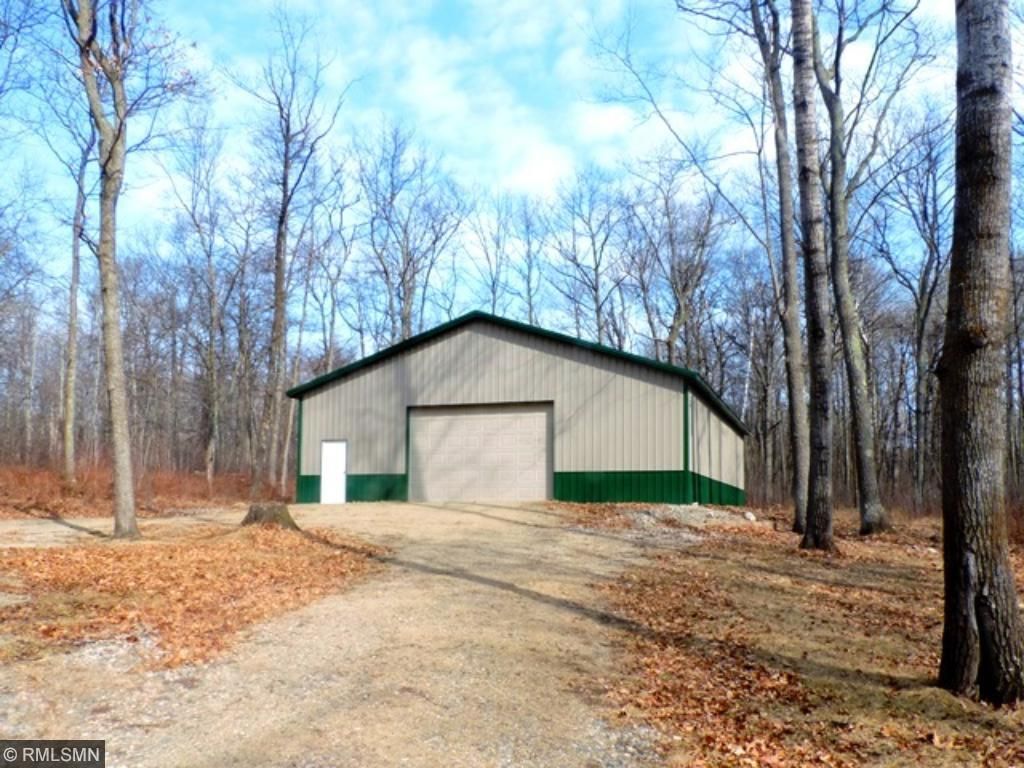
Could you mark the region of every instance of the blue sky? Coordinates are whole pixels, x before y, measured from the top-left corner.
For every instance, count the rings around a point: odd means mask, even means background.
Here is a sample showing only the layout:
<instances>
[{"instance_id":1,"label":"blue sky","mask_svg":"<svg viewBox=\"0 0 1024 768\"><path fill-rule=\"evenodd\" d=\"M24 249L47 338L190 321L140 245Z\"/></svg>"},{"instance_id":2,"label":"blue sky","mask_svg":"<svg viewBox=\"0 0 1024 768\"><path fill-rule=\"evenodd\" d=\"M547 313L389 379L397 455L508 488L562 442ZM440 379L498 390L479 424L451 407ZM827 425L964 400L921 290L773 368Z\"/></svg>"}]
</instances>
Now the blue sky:
<instances>
[{"instance_id":1,"label":"blue sky","mask_svg":"<svg viewBox=\"0 0 1024 768\"><path fill-rule=\"evenodd\" d=\"M666 59L675 51L685 55L689 36L670 1L619 2L495 0L428 1L375 4L330 0L324 2L289 2L288 10L315 18L318 42L324 56L333 60L331 75L335 88L357 79L343 114L343 128L365 128L378 123L382 114L413 127L427 145L443 153L463 183L545 193L580 166L590 162L607 165L620 162L623 155L664 139L659 128L644 129L633 110L606 101L608 76L596 57L594 39L622 32L631 17L636 25L636 40L649 56ZM235 72L255 74L275 42L270 2L234 3L189 0L176 6L167 19L170 26L195 44L194 56L199 67L225 67ZM227 120L244 111L247 97L222 82L220 113Z\"/></svg>"},{"instance_id":2,"label":"blue sky","mask_svg":"<svg viewBox=\"0 0 1024 768\"><path fill-rule=\"evenodd\" d=\"M638 107L609 98L620 78L597 51L599 40L611 41L630 27L633 47L642 63L680 76L658 92L679 130L689 136L711 137L720 150L741 152L752 144L746 129L726 121L721 112L696 90L707 78L702 63L711 61L734 82L751 82L757 67L733 44L725 48L688 23L669 0L412 0L377 4L346 0L288 0L288 12L313 19L321 55L332 62L327 78L335 93L356 80L340 118L336 141L342 146L354 132L374 130L384 117L409 126L430 150L442 154L448 168L466 188L551 195L576 172L592 164L614 172L670 143L667 130ZM231 128L226 147L227 156L244 163L255 100L231 83L225 72L254 81L276 42L272 0L180 0L156 4L166 25L187 44L188 66L213 82L215 118ZM122 233L150 228L155 212L170 211L174 206L165 174L152 154L131 157L121 209ZM924 0L925 14L952 31L953 0ZM951 49L935 82L918 85L951 92L953 60ZM46 150L34 151L24 142L22 161L36 172L46 167ZM58 201L68 184L54 165L47 186ZM56 254L64 252L66 236L59 221L50 225Z\"/></svg>"},{"instance_id":3,"label":"blue sky","mask_svg":"<svg viewBox=\"0 0 1024 768\"><path fill-rule=\"evenodd\" d=\"M341 119L339 136L379 125L382 115L413 128L427 146L445 156L448 168L467 186L549 195L576 171L591 163L613 170L666 144L670 138L661 123L645 119L642 109L609 99L618 79L597 51L597 40L613 40L630 27L632 44L643 63L675 74L699 88L707 77L700 62L712 60L738 82L748 79L756 68L734 44L724 49L682 17L672 0L420 0L374 3L347 0L286 0L287 11L314 19L321 54L332 61L330 79L337 90L356 79ZM182 0L165 6L168 26L194 45L192 55L197 68L229 71L254 78L277 40L272 16L275 0ZM749 137L740 126L728 126L707 98L676 84L659 93L684 135L714 135L721 146L732 150L750 147ZM228 125L243 122L253 100L219 77L218 113ZM923 0L924 12L952 30L953 0ZM155 188L145 198L157 197Z\"/></svg>"}]
</instances>

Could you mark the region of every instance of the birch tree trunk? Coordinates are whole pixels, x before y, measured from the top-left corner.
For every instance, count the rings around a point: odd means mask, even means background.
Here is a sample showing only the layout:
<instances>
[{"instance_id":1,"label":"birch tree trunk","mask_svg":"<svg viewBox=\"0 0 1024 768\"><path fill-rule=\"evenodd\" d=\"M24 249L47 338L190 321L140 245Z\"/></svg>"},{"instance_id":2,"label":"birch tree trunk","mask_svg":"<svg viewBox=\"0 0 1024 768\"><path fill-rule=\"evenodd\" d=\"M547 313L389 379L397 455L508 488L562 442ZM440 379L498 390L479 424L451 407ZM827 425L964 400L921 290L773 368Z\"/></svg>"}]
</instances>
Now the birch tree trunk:
<instances>
[{"instance_id":1,"label":"birch tree trunk","mask_svg":"<svg viewBox=\"0 0 1024 768\"><path fill-rule=\"evenodd\" d=\"M809 459L809 432L807 411L805 402L804 351L799 318L799 288L797 270L794 199L792 184L793 175L789 144L786 105L781 68L783 50L780 17L774 1L768 3L770 18L767 28L761 13L759 0L750 0L750 12L761 55L771 102L779 204L779 225L781 237L783 298L781 313L789 406L788 410L790 445L792 464L791 490L794 507L793 531L803 533L806 525Z\"/></svg>"},{"instance_id":2,"label":"birch tree trunk","mask_svg":"<svg viewBox=\"0 0 1024 768\"><path fill-rule=\"evenodd\" d=\"M1008 0L959 0L956 9L958 43L956 169L954 227L944 348L938 369L941 385L945 608L939 683L946 689L1001 705L1024 698L1024 634L1008 549L1005 495L1005 412L1000 399L1004 383L1004 346L1007 334L1010 276L1011 107L1012 65Z\"/></svg>"},{"instance_id":3,"label":"birch tree trunk","mask_svg":"<svg viewBox=\"0 0 1024 768\"><path fill-rule=\"evenodd\" d=\"M794 0L791 4L795 129L805 277L805 306L808 342L810 410L809 429L809 473L806 527L801 544L802 548L833 549L832 498L832 436L831 413L832 341L829 310L828 269L825 256L823 211L819 191L820 168L816 122L813 52L813 12L810 0Z\"/></svg>"},{"instance_id":4,"label":"birch tree trunk","mask_svg":"<svg viewBox=\"0 0 1024 768\"><path fill-rule=\"evenodd\" d=\"M75 438L78 329L78 295L80 279L81 247L85 219L86 193L86 173L93 144L91 140L88 145L83 147L75 178L76 186L76 196L72 222L71 261L71 270L69 287L65 369L62 397L64 419L62 428L63 450L63 480L66 485L74 486L76 482L76 452ZM95 134L89 133L90 139Z\"/></svg>"}]
</instances>

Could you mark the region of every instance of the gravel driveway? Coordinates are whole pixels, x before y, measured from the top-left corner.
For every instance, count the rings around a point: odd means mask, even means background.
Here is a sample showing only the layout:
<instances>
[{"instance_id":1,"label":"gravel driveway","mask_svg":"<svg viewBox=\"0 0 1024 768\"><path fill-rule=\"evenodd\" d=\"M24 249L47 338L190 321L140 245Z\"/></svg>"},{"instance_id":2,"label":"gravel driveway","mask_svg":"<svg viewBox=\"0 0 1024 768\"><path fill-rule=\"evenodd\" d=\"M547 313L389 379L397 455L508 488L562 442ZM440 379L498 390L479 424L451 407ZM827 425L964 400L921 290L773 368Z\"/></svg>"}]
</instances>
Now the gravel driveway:
<instances>
[{"instance_id":1,"label":"gravel driveway","mask_svg":"<svg viewBox=\"0 0 1024 768\"><path fill-rule=\"evenodd\" d=\"M545 766L644 766L658 763L650 732L609 726L607 706L598 691L580 682L612 676L615 634L628 631L607 614L592 585L640 561L644 550L636 537L568 528L556 511L488 505L355 504L335 507L298 506L292 509L301 526L332 525L393 548L388 569L351 589L252 629L229 654L207 665L152 672L135 669L138 647L115 642L89 645L71 653L0 667L0 735L24 738L105 738L108 766ZM191 519L237 523L237 511ZM109 528L109 521L75 521L83 527Z\"/></svg>"}]
</instances>

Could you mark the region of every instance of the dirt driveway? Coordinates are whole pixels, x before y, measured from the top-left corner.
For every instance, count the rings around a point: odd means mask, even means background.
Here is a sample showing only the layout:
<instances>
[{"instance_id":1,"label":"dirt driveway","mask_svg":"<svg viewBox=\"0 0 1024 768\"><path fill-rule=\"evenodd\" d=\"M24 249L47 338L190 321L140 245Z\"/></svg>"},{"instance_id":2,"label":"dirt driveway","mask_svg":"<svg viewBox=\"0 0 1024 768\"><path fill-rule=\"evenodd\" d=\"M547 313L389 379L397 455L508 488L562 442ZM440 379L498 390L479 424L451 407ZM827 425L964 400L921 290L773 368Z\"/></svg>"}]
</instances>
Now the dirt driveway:
<instances>
[{"instance_id":1,"label":"dirt driveway","mask_svg":"<svg viewBox=\"0 0 1024 768\"><path fill-rule=\"evenodd\" d=\"M151 672L134 669L136 647L118 643L93 644L71 653L0 667L0 733L11 738L106 738L108 766L560 766L643 766L657 763L651 733L607 725L608 704L578 681L613 676L613 642L624 629L608 613L592 586L642 559L643 549L631 535L570 529L555 511L489 505L358 504L341 507L293 507L300 526L334 525L391 548L394 553L385 572L355 587L255 628L226 656L205 666ZM237 511L200 518L236 524ZM110 521L74 521L77 526L107 530ZM33 529L27 538L41 544L44 529Z\"/></svg>"}]
</instances>

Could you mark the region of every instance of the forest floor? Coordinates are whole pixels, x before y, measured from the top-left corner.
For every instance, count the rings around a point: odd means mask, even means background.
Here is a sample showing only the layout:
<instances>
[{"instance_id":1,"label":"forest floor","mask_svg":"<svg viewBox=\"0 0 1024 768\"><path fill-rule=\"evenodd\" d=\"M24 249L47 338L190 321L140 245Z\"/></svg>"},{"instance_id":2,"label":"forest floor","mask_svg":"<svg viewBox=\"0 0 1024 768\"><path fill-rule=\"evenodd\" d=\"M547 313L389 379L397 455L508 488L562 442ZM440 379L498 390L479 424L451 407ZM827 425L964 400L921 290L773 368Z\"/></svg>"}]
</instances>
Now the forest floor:
<instances>
[{"instance_id":1,"label":"forest floor","mask_svg":"<svg viewBox=\"0 0 1024 768\"><path fill-rule=\"evenodd\" d=\"M175 498L173 482L141 524L143 542L111 541L110 518L83 517L88 508L106 514L101 483L72 503L35 496L9 492L0 468L0 504L11 508L0 527L0 731L25 738L74 735L107 739L108 765L212 766L477 765L651 766L655 765L1024 766L1024 707L998 710L951 696L934 686L941 632L942 589L939 521L934 519L898 520L894 531L862 541L851 511L839 514L837 555L801 552L783 510L754 510L759 521L744 520L743 511L686 506L550 504L531 508L490 505L365 504L292 507L306 534L238 528L245 509L227 490L219 507L202 500L204 483ZM1014 551L1019 584L1024 584L1024 552Z\"/></svg>"},{"instance_id":2,"label":"forest floor","mask_svg":"<svg viewBox=\"0 0 1024 768\"><path fill-rule=\"evenodd\" d=\"M367 578L321 580L333 557L350 563L352 545L311 542L301 534L280 531L264 552L261 534L238 531L239 514L233 510L142 521L143 541L123 543L90 534L109 532L109 519L0 521L4 525L32 530L33 545L0 550L0 573L17 575L19 583L0 588L32 599L0 611L0 634L35 640L0 665L0 733L12 738L106 738L108 766L315 768L417 766L476 767L645 768L662 764L654 729L641 724L612 724L613 709L595 681L615 673L615 655L626 628L597 587L642 564L649 549L633 536L569 526L563 513L516 505L378 504L291 507L296 521L306 531L325 529L333 536L372 542L385 553L368 556L376 570ZM690 546L695 535L676 529L675 546ZM40 528L59 533L48 542ZM64 538L69 521L77 538Z\"/></svg>"},{"instance_id":3,"label":"forest floor","mask_svg":"<svg viewBox=\"0 0 1024 768\"><path fill-rule=\"evenodd\" d=\"M58 472L51 469L13 465L0 465L0 520L49 519L79 519L112 516L112 474L108 467L81 469L74 487L65 486ZM150 472L136 479L136 497L137 513L140 518L170 517L222 508L226 505L274 497L268 488L253 489L247 474L221 474L215 476L212 490L208 486L204 474L193 472Z\"/></svg>"},{"instance_id":4,"label":"forest floor","mask_svg":"<svg viewBox=\"0 0 1024 768\"><path fill-rule=\"evenodd\" d=\"M862 766L1024 766L1024 707L997 709L952 696L935 686L941 638L942 608L941 531L938 519L898 520L894 531L866 540L857 537L855 514L848 510L837 516L838 554L801 552L784 511L755 511L766 519L755 525L724 525L705 530L693 547L655 554L643 567L631 570L603 590L615 610L636 625L621 648L623 677L604 684L622 722L638 722L657 726L670 764L718 766ZM577 522L599 529L636 528L636 512L611 505L576 508ZM1024 556L1018 548L1013 554L1019 588L1024 585Z\"/></svg>"}]
</instances>

